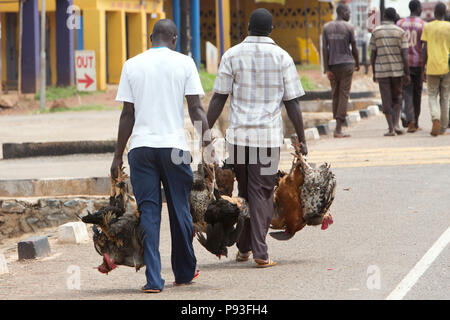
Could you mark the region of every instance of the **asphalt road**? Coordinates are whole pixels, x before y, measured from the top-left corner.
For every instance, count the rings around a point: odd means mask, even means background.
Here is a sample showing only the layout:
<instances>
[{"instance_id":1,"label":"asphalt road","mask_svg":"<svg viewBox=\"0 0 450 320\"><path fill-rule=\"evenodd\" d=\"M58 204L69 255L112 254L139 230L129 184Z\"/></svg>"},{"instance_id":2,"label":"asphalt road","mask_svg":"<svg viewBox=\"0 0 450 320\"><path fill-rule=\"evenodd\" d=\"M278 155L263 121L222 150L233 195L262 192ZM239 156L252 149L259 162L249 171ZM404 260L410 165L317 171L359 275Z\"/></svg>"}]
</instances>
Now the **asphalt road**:
<instances>
[{"instance_id":1,"label":"asphalt road","mask_svg":"<svg viewBox=\"0 0 450 320\"><path fill-rule=\"evenodd\" d=\"M336 199L331 208L335 223L326 231L308 226L288 242L280 242L268 237L269 253L279 265L268 269L256 269L253 262L238 263L234 261L235 248L231 248L229 257L221 260L210 254L195 240L195 250L201 274L190 287L174 287L170 263L170 236L166 206L164 205L161 238L162 275L166 280L166 288L161 294L148 296L140 293L139 289L145 282L144 269L136 274L132 268L120 267L106 277L93 268L101 263L101 257L95 252L91 243L76 245L62 245L57 243L52 230L45 231L51 236L52 256L34 261L18 262L14 239L3 246L10 273L0 276L0 299L208 299L386 299L406 279L410 286L400 290L403 299L450 299L450 250L448 245L450 213L450 158L449 154L450 136L433 138L429 135L430 121L425 107L422 125L424 130L415 134L387 138L382 136L386 126L382 117L364 121L351 129L352 139L323 139L310 145L310 162L328 161L332 164L338 183ZM282 167L289 166L289 154L283 156ZM80 281L79 291L72 286L78 274Z\"/></svg>"}]
</instances>

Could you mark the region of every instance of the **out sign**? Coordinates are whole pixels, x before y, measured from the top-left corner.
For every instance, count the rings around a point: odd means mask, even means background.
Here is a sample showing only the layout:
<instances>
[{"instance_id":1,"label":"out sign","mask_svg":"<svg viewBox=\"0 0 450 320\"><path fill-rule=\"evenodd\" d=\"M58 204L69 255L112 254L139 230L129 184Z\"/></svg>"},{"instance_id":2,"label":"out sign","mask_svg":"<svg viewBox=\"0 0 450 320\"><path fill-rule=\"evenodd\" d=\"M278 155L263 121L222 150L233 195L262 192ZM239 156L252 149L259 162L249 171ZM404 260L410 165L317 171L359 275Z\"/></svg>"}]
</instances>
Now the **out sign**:
<instances>
[{"instance_id":1,"label":"out sign","mask_svg":"<svg viewBox=\"0 0 450 320\"><path fill-rule=\"evenodd\" d=\"M77 91L97 91L96 74L96 69L95 52L91 50L75 50L75 63L76 75Z\"/></svg>"}]
</instances>

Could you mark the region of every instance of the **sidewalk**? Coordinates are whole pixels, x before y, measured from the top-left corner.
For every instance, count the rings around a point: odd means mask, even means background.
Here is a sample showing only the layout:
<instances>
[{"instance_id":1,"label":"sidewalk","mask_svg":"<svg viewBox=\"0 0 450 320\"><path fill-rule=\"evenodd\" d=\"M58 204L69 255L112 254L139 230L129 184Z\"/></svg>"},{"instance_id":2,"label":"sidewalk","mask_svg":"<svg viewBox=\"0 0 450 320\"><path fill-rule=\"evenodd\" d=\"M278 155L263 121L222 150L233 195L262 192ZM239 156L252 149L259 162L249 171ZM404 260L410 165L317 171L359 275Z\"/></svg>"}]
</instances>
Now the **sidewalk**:
<instances>
[{"instance_id":1,"label":"sidewalk","mask_svg":"<svg viewBox=\"0 0 450 320\"><path fill-rule=\"evenodd\" d=\"M382 137L387 127L383 115L362 120L348 128L353 137L349 139L334 139L330 136L321 136L320 140L308 142L310 162L329 162L333 167L366 166L397 164L411 164L408 160L420 163L446 163L450 160L449 146L450 136L432 138L429 133L432 125L425 97L420 123L424 131L391 138ZM120 111L64 113L25 116L8 116L0 117L0 143L11 142L41 142L99 140L115 140L120 115ZM99 191L104 187L107 194L109 170L113 155L112 153L100 154L74 155L50 157L40 157L8 160L0 159L0 188L4 190L8 180L9 184L8 189L16 192L32 192L38 180L45 186L50 184L49 180L59 179L67 190L57 190L65 194L70 193L71 184L67 182L74 179L95 179L95 184L100 183ZM292 161L291 151L284 148L281 156L280 169L289 169ZM194 129L186 113L186 128ZM11 181L20 180L20 188ZM127 157L124 155L124 164L128 169ZM39 190L44 190L43 185Z\"/></svg>"}]
</instances>

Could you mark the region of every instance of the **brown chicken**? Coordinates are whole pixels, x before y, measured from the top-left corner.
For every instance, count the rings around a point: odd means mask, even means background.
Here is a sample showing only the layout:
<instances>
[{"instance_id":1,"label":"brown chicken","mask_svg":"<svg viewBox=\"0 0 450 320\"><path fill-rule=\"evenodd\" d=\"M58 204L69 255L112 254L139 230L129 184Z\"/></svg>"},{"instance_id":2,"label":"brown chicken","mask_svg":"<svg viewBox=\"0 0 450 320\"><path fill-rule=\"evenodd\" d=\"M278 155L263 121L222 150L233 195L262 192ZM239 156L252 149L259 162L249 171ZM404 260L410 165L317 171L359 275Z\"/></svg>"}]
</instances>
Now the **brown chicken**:
<instances>
[{"instance_id":1,"label":"brown chicken","mask_svg":"<svg viewBox=\"0 0 450 320\"><path fill-rule=\"evenodd\" d=\"M222 167L218 167L220 166L218 165L215 166L215 177L219 193L224 196L232 197L234 186L235 179L235 175L233 169L233 165L228 164L224 161Z\"/></svg>"},{"instance_id":2,"label":"brown chicken","mask_svg":"<svg viewBox=\"0 0 450 320\"><path fill-rule=\"evenodd\" d=\"M80 219L85 223L93 224L93 240L95 249L103 258L103 262L98 268L99 271L106 274L114 269L119 265L123 265L133 267L138 271L144 265L143 254L143 243L144 233L139 223L140 216L135 199L129 194L126 180L128 177L122 168L119 172L117 180L111 179L111 192L108 206L102 207L93 214L89 213Z\"/></svg>"},{"instance_id":3,"label":"brown chicken","mask_svg":"<svg viewBox=\"0 0 450 320\"><path fill-rule=\"evenodd\" d=\"M301 153L301 146L296 135L290 139L295 149L293 165L289 174L279 173L280 178L274 194L274 216L271 223L272 229L284 229L284 231L278 232L271 232L270 235L278 240L287 240L293 237L295 233L301 230L307 225L313 226L322 224L322 229L326 229L333 221L329 209L334 199L336 187L336 180L328 164L321 165L319 168L312 168L304 159Z\"/></svg>"}]
</instances>

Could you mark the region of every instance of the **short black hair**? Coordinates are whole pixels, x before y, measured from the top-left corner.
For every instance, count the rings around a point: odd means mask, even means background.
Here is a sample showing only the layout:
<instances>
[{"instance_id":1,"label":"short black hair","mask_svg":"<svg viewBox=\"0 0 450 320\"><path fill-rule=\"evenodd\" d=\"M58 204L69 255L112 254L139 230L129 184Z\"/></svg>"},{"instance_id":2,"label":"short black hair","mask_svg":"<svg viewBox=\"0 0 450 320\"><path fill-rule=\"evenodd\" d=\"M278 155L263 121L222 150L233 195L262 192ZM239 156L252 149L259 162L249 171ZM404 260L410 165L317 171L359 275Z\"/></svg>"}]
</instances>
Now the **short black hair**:
<instances>
[{"instance_id":1,"label":"short black hair","mask_svg":"<svg viewBox=\"0 0 450 320\"><path fill-rule=\"evenodd\" d=\"M397 21L399 16L398 15L395 9L391 7L387 8L386 7L384 14L384 18L386 18L386 19L394 22Z\"/></svg>"},{"instance_id":2,"label":"short black hair","mask_svg":"<svg viewBox=\"0 0 450 320\"><path fill-rule=\"evenodd\" d=\"M412 13L417 11L417 10L421 8L421 2L418 0L411 0L409 4L409 8Z\"/></svg>"},{"instance_id":3,"label":"short black hair","mask_svg":"<svg viewBox=\"0 0 450 320\"><path fill-rule=\"evenodd\" d=\"M152 33L153 39L156 40L170 40L173 36L177 36L178 32L177 28L175 24L172 20L168 19L161 19L155 23Z\"/></svg>"},{"instance_id":4,"label":"short black hair","mask_svg":"<svg viewBox=\"0 0 450 320\"><path fill-rule=\"evenodd\" d=\"M265 36L269 35L272 31L273 25L273 17L271 13L267 9L263 8L258 8L252 12L249 22L249 30L255 35Z\"/></svg>"},{"instance_id":5,"label":"short black hair","mask_svg":"<svg viewBox=\"0 0 450 320\"><path fill-rule=\"evenodd\" d=\"M434 12L435 18L437 18L437 19L445 17L446 13L446 5L442 2L440 2L436 4Z\"/></svg>"},{"instance_id":6,"label":"short black hair","mask_svg":"<svg viewBox=\"0 0 450 320\"><path fill-rule=\"evenodd\" d=\"M349 8L345 3L341 2L337 5L336 12L338 15L342 15L345 11L349 11L350 10Z\"/></svg>"}]
</instances>

